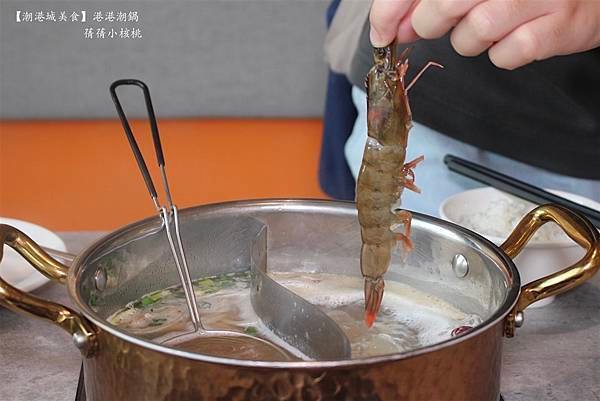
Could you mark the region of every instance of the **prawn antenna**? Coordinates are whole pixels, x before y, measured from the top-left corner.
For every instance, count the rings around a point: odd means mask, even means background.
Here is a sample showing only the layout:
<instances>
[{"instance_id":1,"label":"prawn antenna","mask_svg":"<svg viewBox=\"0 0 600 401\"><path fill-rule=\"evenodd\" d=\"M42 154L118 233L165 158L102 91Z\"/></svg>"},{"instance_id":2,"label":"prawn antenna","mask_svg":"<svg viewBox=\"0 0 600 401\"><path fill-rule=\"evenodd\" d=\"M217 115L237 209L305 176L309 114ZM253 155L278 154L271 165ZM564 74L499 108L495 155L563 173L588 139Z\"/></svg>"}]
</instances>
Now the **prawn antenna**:
<instances>
[{"instance_id":1,"label":"prawn antenna","mask_svg":"<svg viewBox=\"0 0 600 401\"><path fill-rule=\"evenodd\" d=\"M411 88L421 76L429 67L433 66L438 67L443 69L444 68L441 64L431 61L429 61L417 74L409 84L406 89L407 93Z\"/></svg>"}]
</instances>

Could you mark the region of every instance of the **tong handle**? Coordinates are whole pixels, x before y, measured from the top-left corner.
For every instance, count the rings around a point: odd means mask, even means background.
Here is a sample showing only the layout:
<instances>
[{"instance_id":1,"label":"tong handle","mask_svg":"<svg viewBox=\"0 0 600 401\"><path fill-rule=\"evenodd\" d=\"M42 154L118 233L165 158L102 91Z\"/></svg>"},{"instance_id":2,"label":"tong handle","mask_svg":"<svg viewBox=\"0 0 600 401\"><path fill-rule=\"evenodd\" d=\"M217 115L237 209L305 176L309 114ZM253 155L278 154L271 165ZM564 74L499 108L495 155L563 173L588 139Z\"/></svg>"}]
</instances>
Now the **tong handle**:
<instances>
[{"instance_id":1,"label":"tong handle","mask_svg":"<svg viewBox=\"0 0 600 401\"><path fill-rule=\"evenodd\" d=\"M159 167L161 167L161 172L164 171L165 162L156 119L148 87L144 82L136 79L121 79L112 83L110 87L110 93L130 145L145 182L147 188L157 208L159 208L157 192L142 154L140 150L122 106L116 92L116 88L120 86L137 86L142 89L145 101L152 133L153 142Z\"/></svg>"},{"instance_id":2,"label":"tong handle","mask_svg":"<svg viewBox=\"0 0 600 401\"><path fill-rule=\"evenodd\" d=\"M190 275L180 233L177 209L172 200L165 170L165 163L156 119L148 87L144 82L134 79L122 79L112 83L110 87L110 93L130 145L149 192L163 222L175 264L177 268L183 288L185 292L190 316L196 332L201 326L200 318ZM128 85L137 86L142 89L150 122L154 146L167 200L174 226L174 236L171 231L171 225L169 221L169 211L159 203L157 193L148 169L116 92L117 87ZM175 236L177 247L173 238Z\"/></svg>"}]
</instances>

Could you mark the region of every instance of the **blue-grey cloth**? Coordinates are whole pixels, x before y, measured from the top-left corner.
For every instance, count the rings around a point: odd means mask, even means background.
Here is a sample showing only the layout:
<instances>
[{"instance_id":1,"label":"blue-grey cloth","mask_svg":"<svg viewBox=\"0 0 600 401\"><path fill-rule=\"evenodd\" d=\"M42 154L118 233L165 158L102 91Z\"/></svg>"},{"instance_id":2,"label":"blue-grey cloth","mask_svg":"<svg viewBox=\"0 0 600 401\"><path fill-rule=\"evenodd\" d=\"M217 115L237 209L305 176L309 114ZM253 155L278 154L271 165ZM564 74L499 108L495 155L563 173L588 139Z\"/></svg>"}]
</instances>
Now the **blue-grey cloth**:
<instances>
[{"instance_id":1,"label":"blue-grey cloth","mask_svg":"<svg viewBox=\"0 0 600 401\"><path fill-rule=\"evenodd\" d=\"M402 194L402 207L411 210L432 215L438 215L439 206L445 198L465 190L481 187L479 183L449 171L443 162L443 157L447 154L452 154L483 165L539 187L562 190L600 201L600 181L576 178L557 174L519 162L497 154L479 149L474 146L458 141L420 124L415 122L410 132L406 161L411 160L423 154L426 159L415 168L416 184L422 191L421 195L407 190ZM352 98L358 113L352 133L345 146L345 155L353 175L357 177L361 162L367 135L366 110L366 93L354 85L352 92Z\"/></svg>"},{"instance_id":2,"label":"blue-grey cloth","mask_svg":"<svg viewBox=\"0 0 600 401\"><path fill-rule=\"evenodd\" d=\"M354 122L357 114L351 99L351 92L352 86L345 75L329 71L323 124L323 132L319 171L319 179L322 189L330 196L336 199L347 200L354 200L354 193L355 183L344 156L344 146L352 131ZM334 0L327 11L327 25L329 25L341 0Z\"/></svg>"}]
</instances>

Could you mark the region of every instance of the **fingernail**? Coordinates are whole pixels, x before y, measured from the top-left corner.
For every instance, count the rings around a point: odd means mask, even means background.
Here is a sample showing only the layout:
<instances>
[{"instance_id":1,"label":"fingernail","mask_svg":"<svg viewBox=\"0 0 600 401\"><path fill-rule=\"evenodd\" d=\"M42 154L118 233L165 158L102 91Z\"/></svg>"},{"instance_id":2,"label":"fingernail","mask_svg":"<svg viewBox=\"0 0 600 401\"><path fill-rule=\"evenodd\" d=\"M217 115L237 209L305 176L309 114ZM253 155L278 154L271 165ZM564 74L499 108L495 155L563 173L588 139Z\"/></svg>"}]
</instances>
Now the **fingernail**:
<instances>
[{"instance_id":1,"label":"fingernail","mask_svg":"<svg viewBox=\"0 0 600 401\"><path fill-rule=\"evenodd\" d=\"M370 36L371 44L375 47L383 47L387 45L388 45L379 32L372 26L371 27L370 32Z\"/></svg>"}]
</instances>

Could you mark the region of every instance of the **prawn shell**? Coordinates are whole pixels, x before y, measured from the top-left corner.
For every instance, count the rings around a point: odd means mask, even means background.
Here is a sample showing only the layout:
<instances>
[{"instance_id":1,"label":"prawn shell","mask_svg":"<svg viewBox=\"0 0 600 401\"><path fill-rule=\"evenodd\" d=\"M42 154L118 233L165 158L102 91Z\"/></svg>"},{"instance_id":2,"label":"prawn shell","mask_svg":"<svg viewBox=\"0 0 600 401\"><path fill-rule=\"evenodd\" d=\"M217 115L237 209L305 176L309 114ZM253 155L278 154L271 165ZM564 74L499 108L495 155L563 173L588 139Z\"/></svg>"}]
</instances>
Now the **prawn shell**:
<instances>
[{"instance_id":1,"label":"prawn shell","mask_svg":"<svg viewBox=\"0 0 600 401\"><path fill-rule=\"evenodd\" d=\"M393 46L374 50L375 64L367 76L367 114L368 136L357 183L356 199L362 242L360 263L362 275L372 280L380 280L390 266L392 252L397 243L397 235L390 229L398 219L392 210L399 202L405 181L403 167L405 162L408 133L411 126L411 116L404 84L404 75L408 66L404 58L397 64ZM372 319L379 309L382 289L376 294L371 286L365 285L366 313Z\"/></svg>"}]
</instances>

